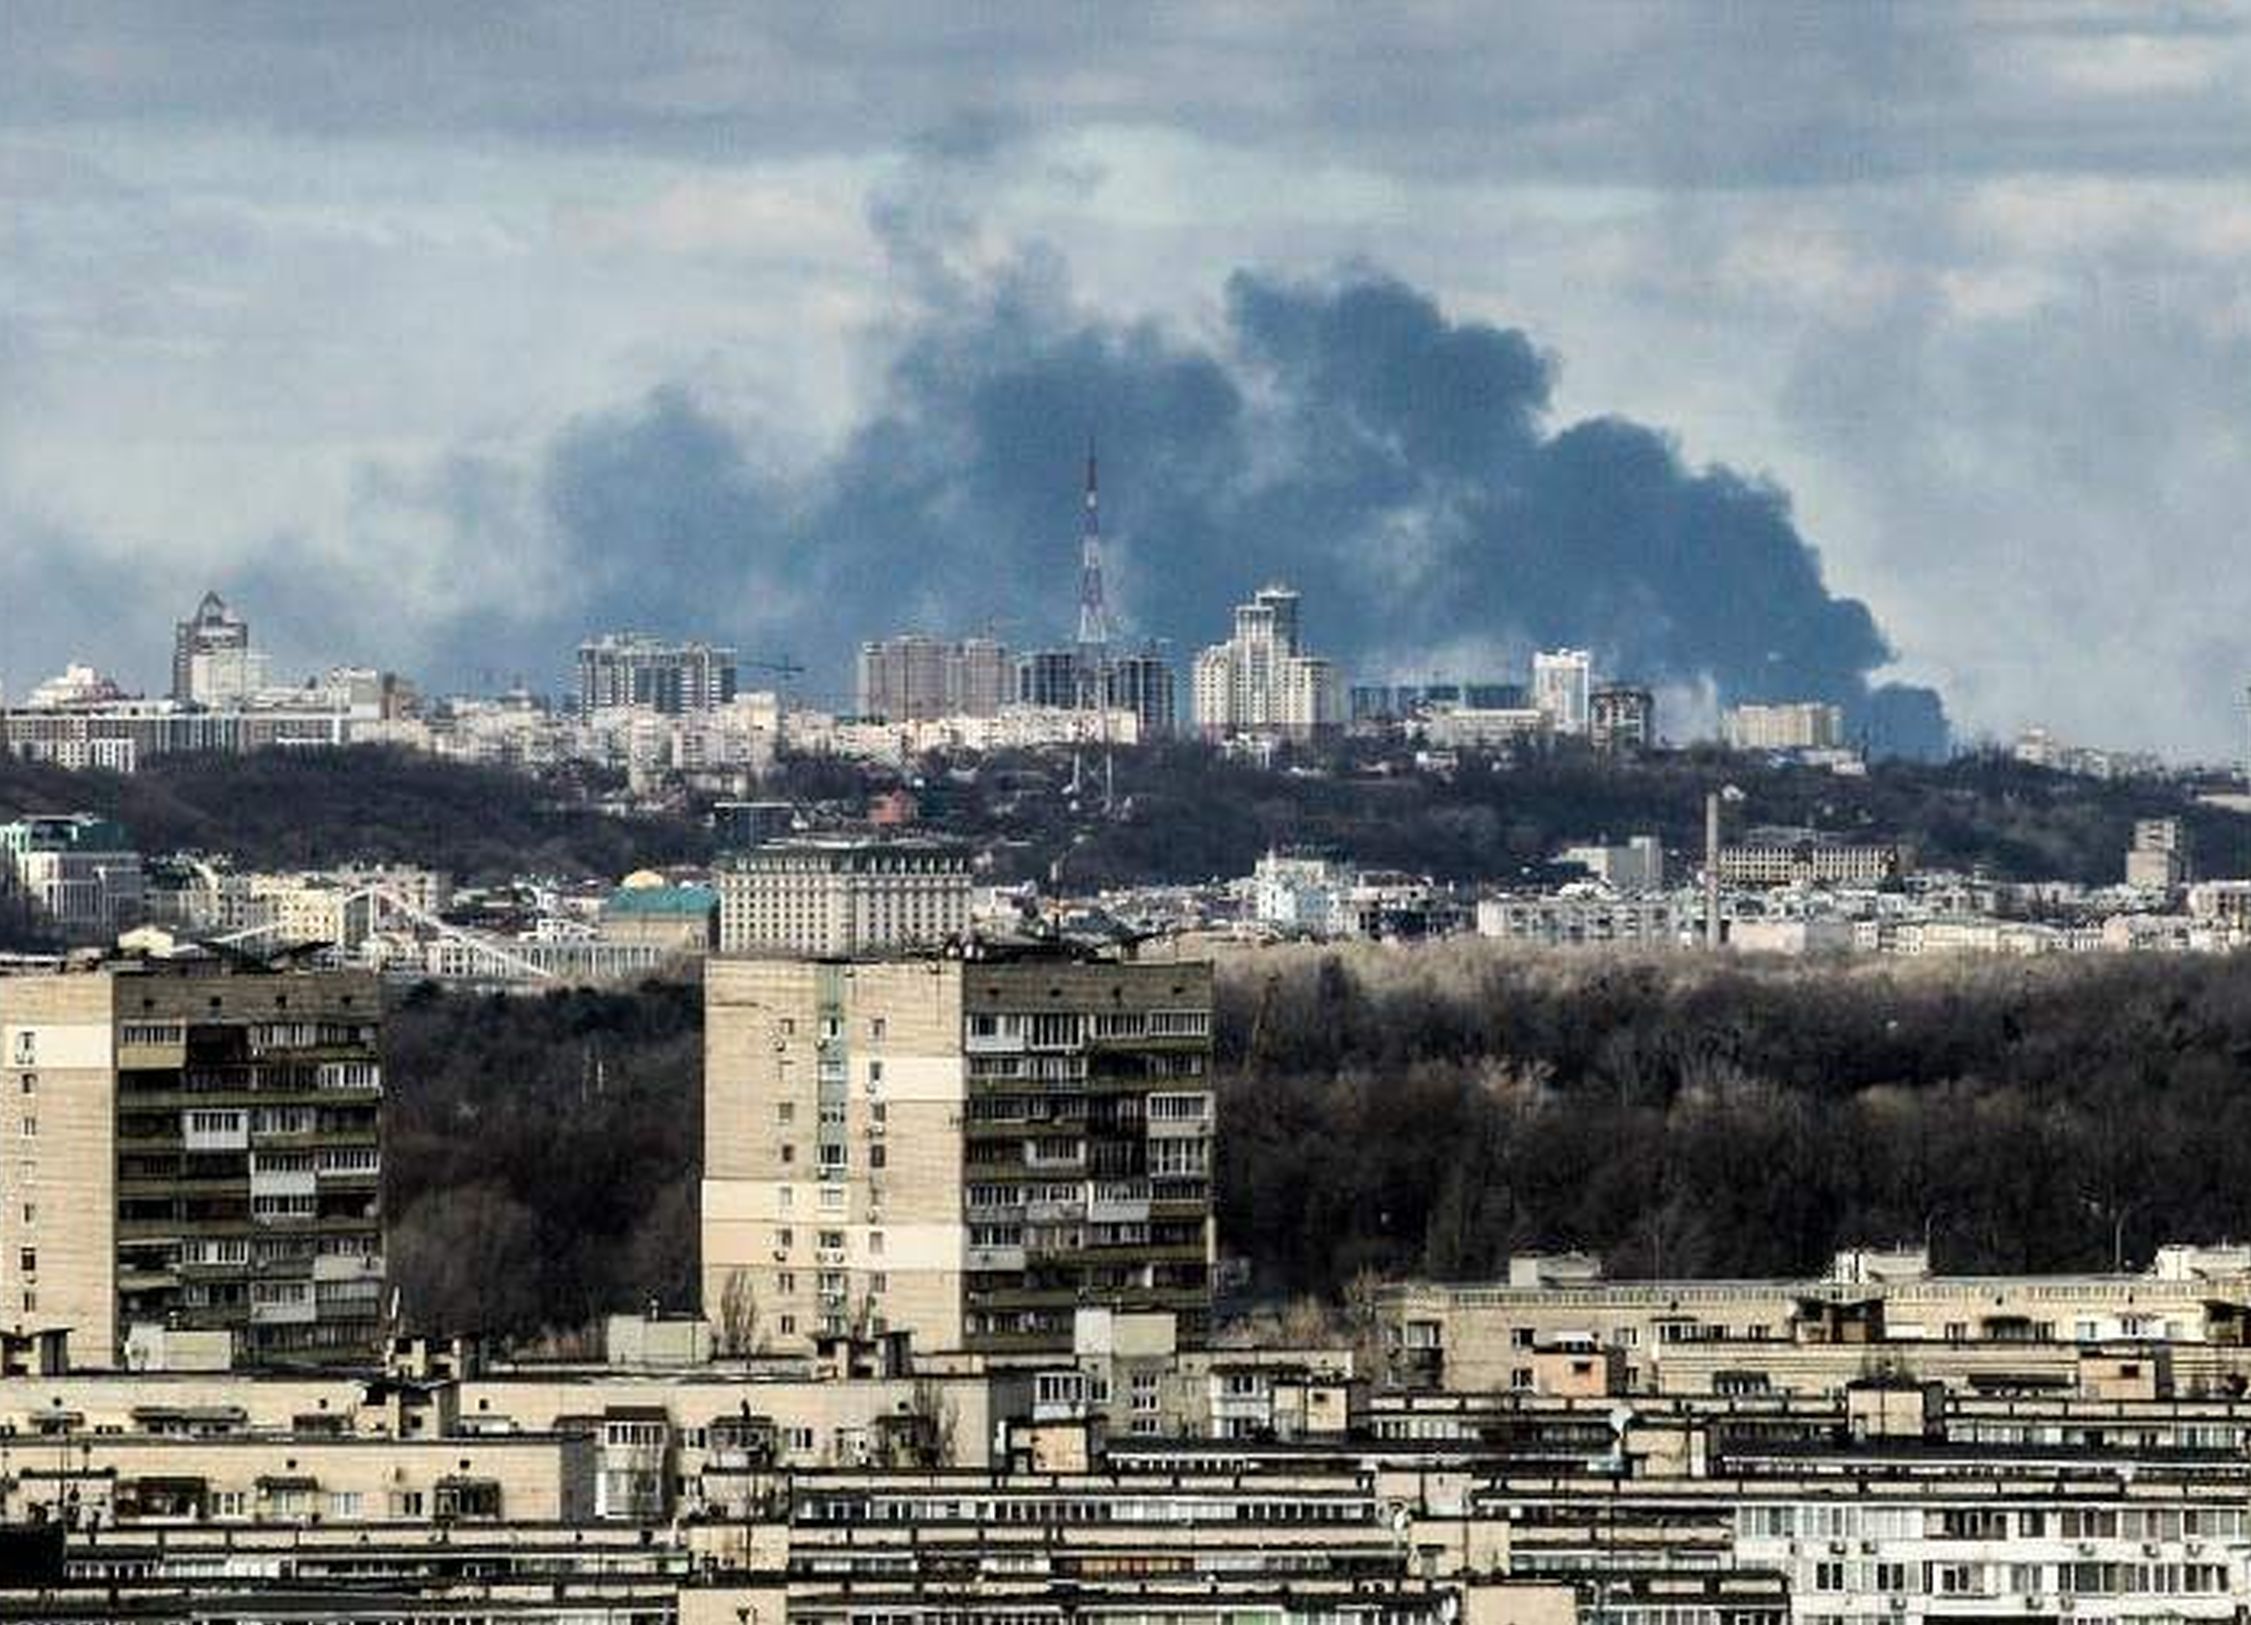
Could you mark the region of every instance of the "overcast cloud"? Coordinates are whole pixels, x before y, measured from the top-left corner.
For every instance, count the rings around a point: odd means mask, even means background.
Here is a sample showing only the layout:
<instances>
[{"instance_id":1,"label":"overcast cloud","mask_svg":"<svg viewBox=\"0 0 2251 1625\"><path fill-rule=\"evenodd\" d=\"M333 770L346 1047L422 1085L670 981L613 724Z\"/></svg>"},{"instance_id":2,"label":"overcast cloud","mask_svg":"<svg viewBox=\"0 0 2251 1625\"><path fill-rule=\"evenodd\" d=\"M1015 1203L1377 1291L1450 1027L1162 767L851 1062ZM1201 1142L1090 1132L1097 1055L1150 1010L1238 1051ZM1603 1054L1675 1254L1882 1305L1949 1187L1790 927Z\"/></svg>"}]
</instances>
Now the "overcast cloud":
<instances>
[{"instance_id":1,"label":"overcast cloud","mask_svg":"<svg viewBox=\"0 0 2251 1625\"><path fill-rule=\"evenodd\" d=\"M1068 626L1073 499L1064 443L1102 432L1124 598L1143 630L1189 645L1213 637L1256 566L1302 576L1313 630L1371 671L1514 657L1530 639L1589 641L1653 680L1840 693L1929 683L1971 735L2042 720L2077 740L2218 754L2236 747L2251 580L2233 567L2251 476L2251 16L2238 6L1430 6L1394 8L717 8L0 5L0 669L13 691L74 654L160 682L168 621L217 584L284 661L384 660L446 687L493 672L553 681L578 630L647 616L843 670L840 640L893 625L955 623L984 601L1024 640ZM1416 355L1343 372L1254 315L1321 323L1377 314ZM1610 531L1584 522L1620 490L1641 501ZM1588 452L1634 450L1638 487ZM1775 594L1742 607L1756 569Z\"/></svg>"}]
</instances>

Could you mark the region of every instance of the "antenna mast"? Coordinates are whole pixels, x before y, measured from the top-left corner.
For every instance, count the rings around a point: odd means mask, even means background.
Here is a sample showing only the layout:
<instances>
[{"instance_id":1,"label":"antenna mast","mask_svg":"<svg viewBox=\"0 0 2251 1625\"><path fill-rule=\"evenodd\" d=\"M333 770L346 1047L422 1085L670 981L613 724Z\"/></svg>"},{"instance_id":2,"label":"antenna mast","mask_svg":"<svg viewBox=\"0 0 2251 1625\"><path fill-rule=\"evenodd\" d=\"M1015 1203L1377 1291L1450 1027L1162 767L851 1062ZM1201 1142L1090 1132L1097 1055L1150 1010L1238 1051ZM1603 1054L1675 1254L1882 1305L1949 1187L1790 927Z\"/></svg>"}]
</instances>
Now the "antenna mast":
<instances>
[{"instance_id":1,"label":"antenna mast","mask_svg":"<svg viewBox=\"0 0 2251 1625\"><path fill-rule=\"evenodd\" d=\"M1094 440L1090 433L1086 456L1078 624L1079 688L1082 709L1090 707L1097 712L1099 736L1104 749L1104 801L1107 808L1112 796L1112 766L1110 720L1113 686L1109 647L1111 631L1103 576L1098 494L1098 461Z\"/></svg>"}]
</instances>

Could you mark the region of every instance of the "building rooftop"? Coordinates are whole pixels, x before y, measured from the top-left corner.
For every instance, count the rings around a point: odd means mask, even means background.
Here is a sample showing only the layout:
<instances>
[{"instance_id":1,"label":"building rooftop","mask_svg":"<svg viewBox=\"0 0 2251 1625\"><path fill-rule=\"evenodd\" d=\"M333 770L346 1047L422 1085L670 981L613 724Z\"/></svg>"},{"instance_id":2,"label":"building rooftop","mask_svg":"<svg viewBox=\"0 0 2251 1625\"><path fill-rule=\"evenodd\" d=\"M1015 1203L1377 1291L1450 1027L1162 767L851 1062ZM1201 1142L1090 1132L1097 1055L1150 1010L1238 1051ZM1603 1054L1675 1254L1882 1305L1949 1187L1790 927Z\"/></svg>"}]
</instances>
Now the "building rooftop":
<instances>
[{"instance_id":1,"label":"building rooftop","mask_svg":"<svg viewBox=\"0 0 2251 1625\"><path fill-rule=\"evenodd\" d=\"M718 905L718 894L710 888L690 885L623 887L610 895L602 905L605 916L686 917L708 914Z\"/></svg>"}]
</instances>

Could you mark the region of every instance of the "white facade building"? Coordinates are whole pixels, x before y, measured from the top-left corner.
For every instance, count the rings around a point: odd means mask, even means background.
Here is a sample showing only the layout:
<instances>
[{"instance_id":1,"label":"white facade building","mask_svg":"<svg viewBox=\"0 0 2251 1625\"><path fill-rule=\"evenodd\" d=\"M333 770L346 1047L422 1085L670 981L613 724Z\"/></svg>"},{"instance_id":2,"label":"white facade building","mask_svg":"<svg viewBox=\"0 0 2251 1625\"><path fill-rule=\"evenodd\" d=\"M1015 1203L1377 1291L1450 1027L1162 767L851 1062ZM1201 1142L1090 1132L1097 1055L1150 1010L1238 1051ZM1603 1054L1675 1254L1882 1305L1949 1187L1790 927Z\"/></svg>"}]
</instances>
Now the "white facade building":
<instances>
[{"instance_id":1,"label":"white facade building","mask_svg":"<svg viewBox=\"0 0 2251 1625\"><path fill-rule=\"evenodd\" d=\"M1724 740L1731 749L1746 751L1805 751L1841 749L1845 740L1842 708L1832 703L1810 701L1772 704L1743 704L1731 707L1723 715Z\"/></svg>"},{"instance_id":2,"label":"white facade building","mask_svg":"<svg viewBox=\"0 0 2251 1625\"><path fill-rule=\"evenodd\" d=\"M0 884L19 892L67 934L75 937L110 936L138 920L143 906L144 874L142 858L121 826L90 814L30 817L0 827Z\"/></svg>"},{"instance_id":3,"label":"white facade building","mask_svg":"<svg viewBox=\"0 0 2251 1625\"><path fill-rule=\"evenodd\" d=\"M1591 717L1592 671L1591 654L1582 648L1535 652L1532 665L1532 699L1534 708L1547 716L1557 735L1584 736L1589 732Z\"/></svg>"},{"instance_id":4,"label":"white facade building","mask_svg":"<svg viewBox=\"0 0 2251 1625\"><path fill-rule=\"evenodd\" d=\"M719 948L722 953L842 957L907 947L929 947L968 936L971 889L968 855L955 849L912 843L839 842L778 845L749 851L719 873Z\"/></svg>"}]
</instances>

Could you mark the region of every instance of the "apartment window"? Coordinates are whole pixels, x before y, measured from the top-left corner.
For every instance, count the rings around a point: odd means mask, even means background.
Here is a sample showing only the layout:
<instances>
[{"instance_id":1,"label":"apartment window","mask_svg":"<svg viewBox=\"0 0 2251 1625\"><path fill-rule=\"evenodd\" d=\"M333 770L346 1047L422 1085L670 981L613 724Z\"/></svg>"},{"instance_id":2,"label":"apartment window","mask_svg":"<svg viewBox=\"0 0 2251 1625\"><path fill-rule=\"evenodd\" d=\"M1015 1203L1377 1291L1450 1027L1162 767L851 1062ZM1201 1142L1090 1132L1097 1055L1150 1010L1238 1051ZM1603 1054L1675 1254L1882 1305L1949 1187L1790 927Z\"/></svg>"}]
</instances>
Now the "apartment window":
<instances>
[{"instance_id":1,"label":"apartment window","mask_svg":"<svg viewBox=\"0 0 2251 1625\"><path fill-rule=\"evenodd\" d=\"M28 1313L37 1312L37 1299L35 1291L26 1288L22 1293L22 1307L24 1312Z\"/></svg>"},{"instance_id":2,"label":"apartment window","mask_svg":"<svg viewBox=\"0 0 2251 1625\"><path fill-rule=\"evenodd\" d=\"M25 1247L19 1251L19 1268L22 1274L29 1276L37 1273L37 1254L35 1248Z\"/></svg>"},{"instance_id":3,"label":"apartment window","mask_svg":"<svg viewBox=\"0 0 2251 1625\"><path fill-rule=\"evenodd\" d=\"M777 1208L784 1212L791 1211L794 1201L794 1188L788 1185L777 1186Z\"/></svg>"},{"instance_id":4,"label":"apartment window","mask_svg":"<svg viewBox=\"0 0 2251 1625\"><path fill-rule=\"evenodd\" d=\"M875 1143L869 1147L868 1158L871 1169L881 1169L887 1166L886 1146L881 1143Z\"/></svg>"},{"instance_id":5,"label":"apartment window","mask_svg":"<svg viewBox=\"0 0 2251 1625\"><path fill-rule=\"evenodd\" d=\"M885 1235L881 1230L870 1230L867 1237L867 1250L871 1256L883 1256L885 1248Z\"/></svg>"},{"instance_id":6,"label":"apartment window","mask_svg":"<svg viewBox=\"0 0 2251 1625\"><path fill-rule=\"evenodd\" d=\"M781 1294L793 1294L796 1290L796 1279L793 1271L784 1270L777 1273L776 1282L776 1291Z\"/></svg>"},{"instance_id":7,"label":"apartment window","mask_svg":"<svg viewBox=\"0 0 2251 1625\"><path fill-rule=\"evenodd\" d=\"M782 1335L786 1336L795 1335L797 1328L797 1317L793 1314L786 1313L780 1316L779 1324Z\"/></svg>"},{"instance_id":8,"label":"apartment window","mask_svg":"<svg viewBox=\"0 0 2251 1625\"><path fill-rule=\"evenodd\" d=\"M782 1163L787 1164L794 1163L796 1149L793 1143L783 1142L779 1148L779 1158Z\"/></svg>"},{"instance_id":9,"label":"apartment window","mask_svg":"<svg viewBox=\"0 0 2251 1625\"><path fill-rule=\"evenodd\" d=\"M880 1294L887 1291L888 1279L886 1272L872 1272L868 1277L868 1289L871 1294Z\"/></svg>"},{"instance_id":10,"label":"apartment window","mask_svg":"<svg viewBox=\"0 0 2251 1625\"><path fill-rule=\"evenodd\" d=\"M773 1234L773 1245L777 1250L787 1252L793 1245L793 1230L788 1227L778 1227Z\"/></svg>"},{"instance_id":11,"label":"apartment window","mask_svg":"<svg viewBox=\"0 0 2251 1625\"><path fill-rule=\"evenodd\" d=\"M795 1108L794 1103L785 1101L776 1104L775 1113L777 1123L785 1125L795 1123Z\"/></svg>"},{"instance_id":12,"label":"apartment window","mask_svg":"<svg viewBox=\"0 0 2251 1625\"><path fill-rule=\"evenodd\" d=\"M887 1035L887 1021L885 1017L878 1016L871 1018L869 1028L871 1041L880 1042L884 1041Z\"/></svg>"},{"instance_id":13,"label":"apartment window","mask_svg":"<svg viewBox=\"0 0 2251 1625\"><path fill-rule=\"evenodd\" d=\"M37 1137L37 1121L35 1117L27 1114L21 1118L19 1130L20 1137L28 1138Z\"/></svg>"},{"instance_id":14,"label":"apartment window","mask_svg":"<svg viewBox=\"0 0 2251 1625\"><path fill-rule=\"evenodd\" d=\"M22 1221L27 1225L35 1223L37 1218L37 1206L35 1202L27 1201L22 1204Z\"/></svg>"},{"instance_id":15,"label":"apartment window","mask_svg":"<svg viewBox=\"0 0 2251 1625\"><path fill-rule=\"evenodd\" d=\"M884 1124L887 1120L887 1104L881 1101L872 1101L869 1106L870 1121L877 1124Z\"/></svg>"},{"instance_id":16,"label":"apartment window","mask_svg":"<svg viewBox=\"0 0 2251 1625\"><path fill-rule=\"evenodd\" d=\"M28 1071L20 1075L20 1093L27 1095L34 1094L37 1090L37 1075Z\"/></svg>"}]
</instances>

